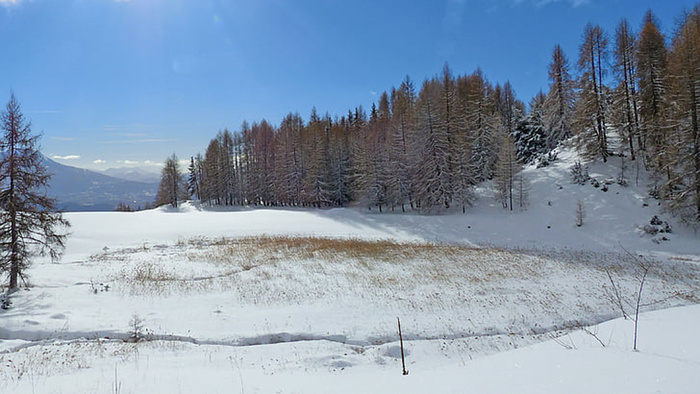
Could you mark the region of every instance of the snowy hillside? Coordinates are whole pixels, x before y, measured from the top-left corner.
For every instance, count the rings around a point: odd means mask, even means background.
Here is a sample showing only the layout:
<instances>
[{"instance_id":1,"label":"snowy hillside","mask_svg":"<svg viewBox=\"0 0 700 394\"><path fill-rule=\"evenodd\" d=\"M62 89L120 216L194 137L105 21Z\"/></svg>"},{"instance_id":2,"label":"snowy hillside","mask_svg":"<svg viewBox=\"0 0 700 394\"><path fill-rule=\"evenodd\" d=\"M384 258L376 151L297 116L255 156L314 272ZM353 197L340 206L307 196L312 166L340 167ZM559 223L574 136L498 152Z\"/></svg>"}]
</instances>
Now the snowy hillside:
<instances>
[{"instance_id":1,"label":"snowy hillside","mask_svg":"<svg viewBox=\"0 0 700 394\"><path fill-rule=\"evenodd\" d=\"M467 212L435 216L370 212L357 209L204 209L194 204L134 213L76 212L65 215L73 224L65 255L58 265L40 260L30 271L32 288L13 294L11 310L0 310L0 392L156 392L348 392L689 392L700 385L700 347L692 329L698 325L700 291L700 237L671 219L646 192L648 180L630 168L627 187L617 184L620 157L589 166L589 175L600 183L573 184L569 173L578 155L565 148L551 166L524 170L530 182L528 209L506 212L494 200L488 183L477 190L479 201ZM643 293L638 352L632 351L633 321L621 319L622 310L632 315L641 277L640 264L650 265ZM402 376L396 317L401 318L409 376ZM586 208L582 226L575 226L577 202ZM667 223L673 232L649 234L651 228L664 228ZM649 224L656 215L662 224Z\"/></svg>"}]
</instances>

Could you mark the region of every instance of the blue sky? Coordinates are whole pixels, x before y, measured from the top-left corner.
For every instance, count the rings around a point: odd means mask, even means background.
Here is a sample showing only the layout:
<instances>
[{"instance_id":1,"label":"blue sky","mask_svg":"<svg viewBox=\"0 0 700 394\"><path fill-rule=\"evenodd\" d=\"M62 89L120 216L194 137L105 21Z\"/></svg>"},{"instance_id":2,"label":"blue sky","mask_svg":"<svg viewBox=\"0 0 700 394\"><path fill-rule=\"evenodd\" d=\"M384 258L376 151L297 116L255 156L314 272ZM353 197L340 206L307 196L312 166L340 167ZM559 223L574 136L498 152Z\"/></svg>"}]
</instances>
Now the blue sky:
<instances>
[{"instance_id":1,"label":"blue sky","mask_svg":"<svg viewBox=\"0 0 700 394\"><path fill-rule=\"evenodd\" d=\"M256 0L0 0L0 101L4 106L13 90L36 131L44 133L41 142L43 153L65 164L93 168L159 164L174 151L182 160L205 150L210 139L222 128L237 130L243 121L258 121L264 118L277 125L288 112L298 112L306 118L313 106L332 115L342 115L359 104L368 109L381 92L399 84L407 74L419 85L423 79L434 76L447 61L455 74L466 74L480 66L492 83L510 80L519 98L527 102L539 89L548 90L547 67L554 44L561 44L573 65L586 22L599 23L612 38L616 24L624 17L638 28L645 10L652 8L669 37L681 12L697 3L691 0L439 0L414 1Z\"/></svg>"}]
</instances>

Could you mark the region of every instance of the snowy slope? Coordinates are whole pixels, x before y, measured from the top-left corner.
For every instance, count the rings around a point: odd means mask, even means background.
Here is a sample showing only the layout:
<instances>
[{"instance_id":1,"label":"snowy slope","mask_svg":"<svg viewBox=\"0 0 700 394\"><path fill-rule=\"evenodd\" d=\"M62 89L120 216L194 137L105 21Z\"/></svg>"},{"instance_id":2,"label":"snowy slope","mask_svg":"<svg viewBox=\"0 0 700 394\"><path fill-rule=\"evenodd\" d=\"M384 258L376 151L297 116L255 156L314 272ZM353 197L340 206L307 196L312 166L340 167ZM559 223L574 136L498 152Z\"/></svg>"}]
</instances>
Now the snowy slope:
<instances>
[{"instance_id":1,"label":"snowy slope","mask_svg":"<svg viewBox=\"0 0 700 394\"><path fill-rule=\"evenodd\" d=\"M102 215L76 213L67 215L74 224L74 234L69 241L68 255L81 249L77 243L93 243L88 253L106 246L133 245L145 242L160 243L198 236L234 236L265 234L313 235L339 237L383 238L478 245L487 245L529 249L569 249L622 252L622 248L639 254L700 254L700 237L697 231L676 222L671 215L663 213L658 201L648 196L649 181L647 174L628 163L627 178L629 187L620 186L615 181L619 175L620 157L611 157L607 164L597 163L588 164L590 176L601 182L610 181L607 193L589 184L579 185L572 183L570 169L579 157L572 148L561 150L558 160L548 167L541 168L529 167L523 171L530 184L529 203L525 210L506 211L493 198L493 192L488 183L477 189L478 200L465 214L457 213L432 216L416 214L384 213L359 209L304 210L300 209L209 209L187 204L176 210L165 208L133 214L110 213ZM664 234L670 241L658 241L661 236L651 237L641 230L655 215L672 224L673 234ZM576 201L583 201L586 213L582 228L575 225ZM109 218L110 226L98 226L105 218ZM136 222L139 232L131 231Z\"/></svg>"}]
</instances>

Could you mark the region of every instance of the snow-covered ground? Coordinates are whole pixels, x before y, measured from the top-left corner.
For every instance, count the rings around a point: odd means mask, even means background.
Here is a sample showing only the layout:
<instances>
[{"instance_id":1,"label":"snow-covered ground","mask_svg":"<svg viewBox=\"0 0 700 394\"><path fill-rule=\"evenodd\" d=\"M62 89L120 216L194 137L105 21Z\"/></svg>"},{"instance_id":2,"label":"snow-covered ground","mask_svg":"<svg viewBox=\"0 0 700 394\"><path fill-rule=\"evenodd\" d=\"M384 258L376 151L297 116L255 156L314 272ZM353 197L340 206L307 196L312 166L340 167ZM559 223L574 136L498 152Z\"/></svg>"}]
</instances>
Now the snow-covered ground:
<instances>
[{"instance_id":1,"label":"snow-covered ground","mask_svg":"<svg viewBox=\"0 0 700 394\"><path fill-rule=\"evenodd\" d=\"M572 184L568 171L577 155L565 149L551 167L524 170L531 183L528 209L506 212L491 198L488 184L477 190L478 202L465 213L447 213L435 216L369 212L359 208L320 210L286 209L202 209L194 205L132 213L67 213L72 226L66 252L59 264L39 260L30 271L32 288L12 295L13 307L0 315L0 392L124 392L250 392L691 392L700 387L700 343L693 336L699 321L700 236L661 212L656 200L648 197L646 175L629 166L626 188L614 182L619 174L619 158L589 167L590 175L608 188ZM632 351L633 321L622 319L615 288L627 313L633 313L641 272L640 263L651 267L645 282L639 330L639 351ZM673 232L650 235L641 230L655 214L672 226ZM402 376L396 317L401 318L409 376ZM581 228L574 225L577 201L584 203L586 214ZM137 331L144 341L124 341Z\"/></svg>"}]
</instances>

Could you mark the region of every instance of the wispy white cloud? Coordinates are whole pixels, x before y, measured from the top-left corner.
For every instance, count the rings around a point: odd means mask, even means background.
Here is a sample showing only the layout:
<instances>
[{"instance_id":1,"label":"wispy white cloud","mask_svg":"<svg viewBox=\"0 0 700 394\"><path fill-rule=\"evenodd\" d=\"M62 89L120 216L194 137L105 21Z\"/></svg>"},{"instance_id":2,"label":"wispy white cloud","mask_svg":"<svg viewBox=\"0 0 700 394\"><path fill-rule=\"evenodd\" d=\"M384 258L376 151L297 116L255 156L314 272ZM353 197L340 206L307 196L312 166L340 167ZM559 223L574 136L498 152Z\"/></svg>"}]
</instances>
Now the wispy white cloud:
<instances>
[{"instance_id":1,"label":"wispy white cloud","mask_svg":"<svg viewBox=\"0 0 700 394\"><path fill-rule=\"evenodd\" d=\"M60 114L64 112L60 110L28 110L30 111L25 111L29 114ZM0 0L1 3L4 0Z\"/></svg>"},{"instance_id":2,"label":"wispy white cloud","mask_svg":"<svg viewBox=\"0 0 700 394\"><path fill-rule=\"evenodd\" d=\"M117 160L117 163L127 165L138 165L139 163L138 161L128 160Z\"/></svg>"},{"instance_id":3,"label":"wispy white cloud","mask_svg":"<svg viewBox=\"0 0 700 394\"><path fill-rule=\"evenodd\" d=\"M541 7L556 3L560 3L564 2L569 4L574 7L578 7L582 5L587 4L591 2L591 0L512 0L516 5L524 3L531 4L537 7Z\"/></svg>"},{"instance_id":4,"label":"wispy white cloud","mask_svg":"<svg viewBox=\"0 0 700 394\"><path fill-rule=\"evenodd\" d=\"M53 136L49 138L52 140L61 141L74 141L77 139L73 137L67 137Z\"/></svg>"},{"instance_id":5,"label":"wispy white cloud","mask_svg":"<svg viewBox=\"0 0 700 394\"><path fill-rule=\"evenodd\" d=\"M156 143L171 142L175 142L179 140L173 139L126 139L124 140L116 140L100 141L101 144L125 144L146 143Z\"/></svg>"},{"instance_id":6,"label":"wispy white cloud","mask_svg":"<svg viewBox=\"0 0 700 394\"><path fill-rule=\"evenodd\" d=\"M106 164L107 162L106 160L98 159L97 160L93 160L93 164L99 165L102 164Z\"/></svg>"},{"instance_id":7,"label":"wispy white cloud","mask_svg":"<svg viewBox=\"0 0 700 394\"><path fill-rule=\"evenodd\" d=\"M0 0L0 6L4 6L7 7L19 4L20 2L20 0Z\"/></svg>"},{"instance_id":8,"label":"wispy white cloud","mask_svg":"<svg viewBox=\"0 0 700 394\"><path fill-rule=\"evenodd\" d=\"M566 3L575 8L584 5L589 4L594 0L490 0L491 8L489 8L489 12L496 12L501 5L505 6L509 5L514 6L533 6L538 8L559 3ZM448 0L448 10L450 5L459 4L460 0Z\"/></svg>"},{"instance_id":9,"label":"wispy white cloud","mask_svg":"<svg viewBox=\"0 0 700 394\"><path fill-rule=\"evenodd\" d=\"M52 157L53 159L62 160L74 160L79 159L82 157L78 155L68 155L64 156L54 155Z\"/></svg>"}]
</instances>

